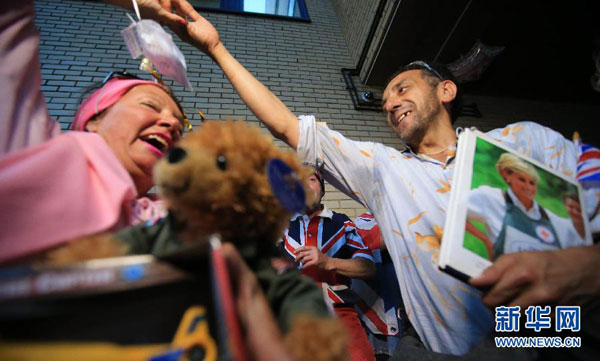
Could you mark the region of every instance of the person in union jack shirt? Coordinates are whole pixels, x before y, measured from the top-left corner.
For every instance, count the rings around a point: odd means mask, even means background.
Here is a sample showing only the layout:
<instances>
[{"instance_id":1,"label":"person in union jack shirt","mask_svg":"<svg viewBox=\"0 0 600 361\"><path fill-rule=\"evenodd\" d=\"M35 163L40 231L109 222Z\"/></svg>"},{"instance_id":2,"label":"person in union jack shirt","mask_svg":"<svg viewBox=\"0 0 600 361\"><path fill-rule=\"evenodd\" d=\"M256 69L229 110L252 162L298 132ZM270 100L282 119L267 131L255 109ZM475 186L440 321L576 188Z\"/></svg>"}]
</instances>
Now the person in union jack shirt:
<instances>
[{"instance_id":1,"label":"person in union jack shirt","mask_svg":"<svg viewBox=\"0 0 600 361\"><path fill-rule=\"evenodd\" d=\"M324 183L320 173L316 171L309 179L309 187L307 197L307 207L303 214L297 214L292 217L289 227L284 236L283 247L287 256L295 261L303 274L311 278L322 288L326 301L330 301L336 315L348 330L349 338L349 352L353 361L364 360L375 360L373 349L367 338L366 334L354 306L358 299L357 295L350 289L351 277L360 279L374 276L376 267L371 252L359 235L353 222L346 215L331 211L321 203L324 192Z\"/></svg>"},{"instance_id":2,"label":"person in union jack shirt","mask_svg":"<svg viewBox=\"0 0 600 361\"><path fill-rule=\"evenodd\" d=\"M376 266L376 275L368 279L353 280L352 289L360 297L355 307L363 323L369 340L373 347L377 360L385 360L393 355L401 337L405 335L409 326L408 318L405 312L395 271L390 257L384 242L378 225L374 217L369 211L356 217L354 222L358 232L367 247L371 250Z\"/></svg>"}]
</instances>

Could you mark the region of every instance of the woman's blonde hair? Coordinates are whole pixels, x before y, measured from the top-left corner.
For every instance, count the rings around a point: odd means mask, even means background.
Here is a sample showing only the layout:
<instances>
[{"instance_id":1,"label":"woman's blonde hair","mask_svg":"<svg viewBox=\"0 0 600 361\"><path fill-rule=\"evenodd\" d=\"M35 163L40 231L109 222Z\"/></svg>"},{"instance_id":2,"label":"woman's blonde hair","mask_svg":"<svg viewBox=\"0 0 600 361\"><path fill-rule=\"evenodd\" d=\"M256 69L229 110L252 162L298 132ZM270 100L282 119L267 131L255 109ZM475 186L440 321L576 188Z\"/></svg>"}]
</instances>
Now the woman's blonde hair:
<instances>
[{"instance_id":1,"label":"woman's blonde hair","mask_svg":"<svg viewBox=\"0 0 600 361\"><path fill-rule=\"evenodd\" d=\"M511 172L521 173L529 176L534 179L535 179L536 183L539 181L539 175L535 167L528 162L510 153L503 153L499 158L496 164L496 168L501 175L503 169L507 170Z\"/></svg>"}]
</instances>

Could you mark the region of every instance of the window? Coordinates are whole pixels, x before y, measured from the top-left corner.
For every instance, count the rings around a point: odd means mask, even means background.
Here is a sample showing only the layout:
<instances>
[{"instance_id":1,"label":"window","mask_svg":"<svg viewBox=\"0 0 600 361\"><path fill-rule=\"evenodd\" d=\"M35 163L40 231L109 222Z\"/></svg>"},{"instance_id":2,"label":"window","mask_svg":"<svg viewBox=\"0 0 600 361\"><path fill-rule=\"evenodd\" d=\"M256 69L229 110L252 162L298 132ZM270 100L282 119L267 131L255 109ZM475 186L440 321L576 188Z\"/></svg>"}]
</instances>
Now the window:
<instances>
[{"instance_id":1,"label":"window","mask_svg":"<svg viewBox=\"0 0 600 361\"><path fill-rule=\"evenodd\" d=\"M304 0L191 0L190 3L199 9L212 10L217 10L229 12L263 14L269 16L293 18L308 21L309 19Z\"/></svg>"}]
</instances>

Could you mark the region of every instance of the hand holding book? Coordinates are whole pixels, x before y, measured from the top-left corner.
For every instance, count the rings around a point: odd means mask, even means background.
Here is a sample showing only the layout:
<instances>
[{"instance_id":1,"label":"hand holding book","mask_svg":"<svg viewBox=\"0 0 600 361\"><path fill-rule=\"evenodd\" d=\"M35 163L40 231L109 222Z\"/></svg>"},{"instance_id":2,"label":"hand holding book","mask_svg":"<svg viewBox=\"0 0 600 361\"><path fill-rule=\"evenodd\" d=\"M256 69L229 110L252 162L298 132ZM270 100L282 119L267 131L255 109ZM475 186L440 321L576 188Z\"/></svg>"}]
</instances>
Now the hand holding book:
<instances>
[{"instance_id":1,"label":"hand holding book","mask_svg":"<svg viewBox=\"0 0 600 361\"><path fill-rule=\"evenodd\" d=\"M535 252L525 252L502 255L495 263L484 271L482 275L469 281L471 285L485 290L482 301L489 307L493 307L501 305L519 306L523 309L531 305L550 304L573 305L571 304L585 305L597 299L600 294L600 279L597 275L597 265L600 260L600 245L589 247L574 247L563 250Z\"/></svg>"},{"instance_id":2,"label":"hand holding book","mask_svg":"<svg viewBox=\"0 0 600 361\"><path fill-rule=\"evenodd\" d=\"M588 222L581 212L583 202L582 189L575 180L513 150L477 131L469 129L460 134L455 177L443 237L439 265L441 269L465 281L478 276L496 260L500 260L504 254L532 251L550 251L591 244ZM522 283L528 283L528 277L536 278L536 274L524 276L512 270L502 280L517 289ZM501 277L497 276L494 281L484 282L481 286L494 283ZM506 290L503 284L496 284L499 288L511 292L516 290ZM499 268L500 274L505 268Z\"/></svg>"}]
</instances>

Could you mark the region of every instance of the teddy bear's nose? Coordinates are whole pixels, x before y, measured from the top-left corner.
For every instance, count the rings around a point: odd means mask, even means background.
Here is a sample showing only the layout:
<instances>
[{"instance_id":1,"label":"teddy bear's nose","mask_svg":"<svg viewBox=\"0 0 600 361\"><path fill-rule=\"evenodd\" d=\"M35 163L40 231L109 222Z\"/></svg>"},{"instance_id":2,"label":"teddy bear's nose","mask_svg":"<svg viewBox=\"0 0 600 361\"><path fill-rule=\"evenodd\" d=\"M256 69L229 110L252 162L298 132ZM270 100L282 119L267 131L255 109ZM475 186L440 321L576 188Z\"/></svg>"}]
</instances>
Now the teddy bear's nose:
<instances>
[{"instance_id":1,"label":"teddy bear's nose","mask_svg":"<svg viewBox=\"0 0 600 361\"><path fill-rule=\"evenodd\" d=\"M185 150L184 149L179 147L175 147L169 151L168 158L168 162L171 163L176 163L180 161L185 158L187 154Z\"/></svg>"}]
</instances>

